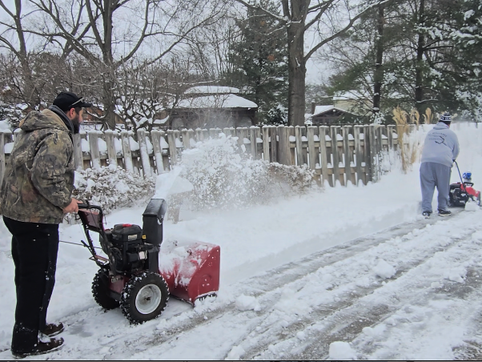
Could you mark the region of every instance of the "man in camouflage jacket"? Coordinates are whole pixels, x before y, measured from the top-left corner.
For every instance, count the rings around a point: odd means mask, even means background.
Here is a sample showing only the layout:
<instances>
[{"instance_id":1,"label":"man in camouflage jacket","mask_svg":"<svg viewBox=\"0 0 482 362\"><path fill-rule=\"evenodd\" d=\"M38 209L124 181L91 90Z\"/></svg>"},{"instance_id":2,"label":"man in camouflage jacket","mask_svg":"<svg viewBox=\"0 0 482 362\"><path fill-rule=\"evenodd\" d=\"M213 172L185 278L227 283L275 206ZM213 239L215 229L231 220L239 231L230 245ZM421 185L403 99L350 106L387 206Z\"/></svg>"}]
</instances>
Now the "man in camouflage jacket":
<instances>
[{"instance_id":1,"label":"man in camouflage jacket","mask_svg":"<svg viewBox=\"0 0 482 362\"><path fill-rule=\"evenodd\" d=\"M51 338L63 330L63 324L47 324L46 320L47 310L54 285L59 239L59 225L65 213L78 212L78 201L71 197L74 178L74 168L72 134L78 133L83 111L82 107L90 107L91 103L84 103L76 94L69 92L61 92L54 101L53 105L42 112L32 111L20 124L21 131L16 134L14 146L9 158L0 194L0 212L3 216L4 223L12 234L12 255L15 266L15 279L17 302L11 348L13 355L20 357L48 352L61 346L63 342L63 338ZM49 338L41 338L39 332Z\"/></svg>"}]
</instances>

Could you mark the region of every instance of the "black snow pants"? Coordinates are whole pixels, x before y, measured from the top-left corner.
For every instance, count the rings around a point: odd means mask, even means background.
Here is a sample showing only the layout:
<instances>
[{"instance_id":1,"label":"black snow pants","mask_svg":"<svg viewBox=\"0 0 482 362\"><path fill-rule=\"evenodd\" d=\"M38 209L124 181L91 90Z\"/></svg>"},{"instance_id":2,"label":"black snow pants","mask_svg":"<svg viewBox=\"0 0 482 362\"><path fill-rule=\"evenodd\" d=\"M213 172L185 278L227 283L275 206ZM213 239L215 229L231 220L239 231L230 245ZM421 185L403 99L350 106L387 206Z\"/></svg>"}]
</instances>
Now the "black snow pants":
<instances>
[{"instance_id":1,"label":"black snow pants","mask_svg":"<svg viewBox=\"0 0 482 362\"><path fill-rule=\"evenodd\" d=\"M15 320L12 337L11 350L18 353L32 352L38 342L38 332L45 329L47 311L54 286L59 240L59 225L21 222L3 216L3 221L12 235L12 243L11 250L15 268L16 301Z\"/></svg>"}]
</instances>

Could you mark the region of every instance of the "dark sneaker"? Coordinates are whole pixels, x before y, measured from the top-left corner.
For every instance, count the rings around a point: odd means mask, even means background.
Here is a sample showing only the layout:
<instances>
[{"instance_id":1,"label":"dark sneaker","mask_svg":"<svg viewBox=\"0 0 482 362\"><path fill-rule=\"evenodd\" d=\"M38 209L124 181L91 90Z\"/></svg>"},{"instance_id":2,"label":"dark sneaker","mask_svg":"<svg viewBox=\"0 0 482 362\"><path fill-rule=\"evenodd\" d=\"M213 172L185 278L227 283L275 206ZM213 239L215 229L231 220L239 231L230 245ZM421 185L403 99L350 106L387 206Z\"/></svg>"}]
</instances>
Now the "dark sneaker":
<instances>
[{"instance_id":1,"label":"dark sneaker","mask_svg":"<svg viewBox=\"0 0 482 362\"><path fill-rule=\"evenodd\" d=\"M64 331L64 327L62 323L60 321L58 324L52 323L47 324L46 328L42 331L40 332L47 336L52 337L57 335L63 332Z\"/></svg>"},{"instance_id":2,"label":"dark sneaker","mask_svg":"<svg viewBox=\"0 0 482 362\"><path fill-rule=\"evenodd\" d=\"M422 211L422 216L423 216L428 219L429 217L430 219L431 214L432 213L428 211L424 211L423 213Z\"/></svg>"},{"instance_id":3,"label":"dark sneaker","mask_svg":"<svg viewBox=\"0 0 482 362\"><path fill-rule=\"evenodd\" d=\"M438 215L441 216L445 217L446 216L450 216L452 214L450 210L445 210L439 209L438 211Z\"/></svg>"},{"instance_id":4,"label":"dark sneaker","mask_svg":"<svg viewBox=\"0 0 482 362\"><path fill-rule=\"evenodd\" d=\"M39 355L47 353L54 351L58 349L62 346L64 342L63 338L50 338L49 342L39 341L33 350L27 352L11 351L13 355L17 358L23 358L28 356Z\"/></svg>"}]
</instances>

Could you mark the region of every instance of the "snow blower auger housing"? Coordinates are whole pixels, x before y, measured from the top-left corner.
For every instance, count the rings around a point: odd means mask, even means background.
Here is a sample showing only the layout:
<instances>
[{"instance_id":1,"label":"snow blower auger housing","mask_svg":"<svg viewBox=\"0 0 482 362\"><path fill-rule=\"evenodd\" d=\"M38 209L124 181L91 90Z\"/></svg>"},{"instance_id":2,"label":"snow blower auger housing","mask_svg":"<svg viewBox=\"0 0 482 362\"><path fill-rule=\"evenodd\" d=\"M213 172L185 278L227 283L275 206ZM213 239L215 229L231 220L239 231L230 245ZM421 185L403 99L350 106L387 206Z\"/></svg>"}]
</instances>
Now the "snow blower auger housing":
<instances>
[{"instance_id":1,"label":"snow blower auger housing","mask_svg":"<svg viewBox=\"0 0 482 362\"><path fill-rule=\"evenodd\" d=\"M143 213L143 227L133 224L117 224L111 229L104 229L102 208L96 205L79 204L79 214L88 242L81 241L92 254L91 258L99 267L92 284L93 297L99 305L108 310L120 307L127 319L134 324L145 322L159 316L166 307L170 295L189 302L194 305L195 300L211 295L215 295L219 288L220 247L212 244L196 242L185 246L181 254L178 248L172 257L164 255L160 258L160 252L163 239L163 221L167 208L165 200L152 198ZM99 233L99 243L107 258L97 254L90 232ZM160 265L159 259L169 261L168 265Z\"/></svg>"},{"instance_id":2,"label":"snow blower auger housing","mask_svg":"<svg viewBox=\"0 0 482 362\"><path fill-rule=\"evenodd\" d=\"M465 172L461 176L457 162L455 162L460 178L460 182L451 183L449 191L449 200L448 205L451 207L465 207L469 200L476 203L478 206L482 206L481 201L481 192L474 189L473 187L472 176L471 172Z\"/></svg>"}]
</instances>

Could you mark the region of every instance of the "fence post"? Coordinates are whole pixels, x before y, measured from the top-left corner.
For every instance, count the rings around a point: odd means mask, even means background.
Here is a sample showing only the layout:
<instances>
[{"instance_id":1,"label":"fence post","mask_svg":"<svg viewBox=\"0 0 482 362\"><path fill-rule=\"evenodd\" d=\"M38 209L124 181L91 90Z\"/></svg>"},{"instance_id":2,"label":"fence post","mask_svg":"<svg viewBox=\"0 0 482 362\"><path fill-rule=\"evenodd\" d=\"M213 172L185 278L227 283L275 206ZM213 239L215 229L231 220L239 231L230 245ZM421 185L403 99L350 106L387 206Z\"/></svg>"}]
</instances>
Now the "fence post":
<instances>
[{"instance_id":1,"label":"fence post","mask_svg":"<svg viewBox=\"0 0 482 362\"><path fill-rule=\"evenodd\" d=\"M246 127L241 127L236 129L235 128L238 139L238 146L242 147L243 151L246 151L246 148L245 139L249 141L250 142L248 138L248 128Z\"/></svg>"},{"instance_id":2,"label":"fence post","mask_svg":"<svg viewBox=\"0 0 482 362\"><path fill-rule=\"evenodd\" d=\"M156 165L157 170L157 174L161 174L164 173L164 169L161 144L161 139L162 131L158 130L152 130L151 133L154 157Z\"/></svg>"},{"instance_id":3,"label":"fence post","mask_svg":"<svg viewBox=\"0 0 482 362\"><path fill-rule=\"evenodd\" d=\"M173 130L169 130L167 131L168 143L169 147L170 161L172 165L176 165L177 163L177 154L176 139Z\"/></svg>"},{"instance_id":4,"label":"fence post","mask_svg":"<svg viewBox=\"0 0 482 362\"><path fill-rule=\"evenodd\" d=\"M344 184L344 179L340 177L339 164L338 142L337 138L339 126L331 126L331 142L332 146L333 168L333 175L334 177L333 182L336 187L336 181L339 180L342 187L345 183Z\"/></svg>"},{"instance_id":5,"label":"fence post","mask_svg":"<svg viewBox=\"0 0 482 362\"><path fill-rule=\"evenodd\" d=\"M302 138L301 126L295 126L295 137L296 157L296 163L299 167L300 166L304 163L303 157L303 153Z\"/></svg>"},{"instance_id":6,"label":"fence post","mask_svg":"<svg viewBox=\"0 0 482 362\"><path fill-rule=\"evenodd\" d=\"M99 136L96 130L88 133L89 139L90 154L91 158L92 166L93 169L100 169L100 154L99 150L98 141Z\"/></svg>"},{"instance_id":7,"label":"fence post","mask_svg":"<svg viewBox=\"0 0 482 362\"><path fill-rule=\"evenodd\" d=\"M114 136L114 132L111 130L107 130L103 133L105 133L105 139L107 148L107 152L109 163L109 165L111 165L116 168L117 168L117 153L115 147Z\"/></svg>"},{"instance_id":8,"label":"fence post","mask_svg":"<svg viewBox=\"0 0 482 362\"><path fill-rule=\"evenodd\" d=\"M269 162L270 160L270 146L269 127L271 126L266 126L266 125L262 127L262 132L263 138L262 136L263 142L263 159Z\"/></svg>"},{"instance_id":9,"label":"fence post","mask_svg":"<svg viewBox=\"0 0 482 362\"><path fill-rule=\"evenodd\" d=\"M350 134L351 126L343 126L342 129L343 138L344 160L344 166L346 183L347 185L349 180L354 184L356 183L354 179L354 174L352 173L351 166L351 162L353 157L350 151L350 137L349 139Z\"/></svg>"},{"instance_id":10,"label":"fence post","mask_svg":"<svg viewBox=\"0 0 482 362\"><path fill-rule=\"evenodd\" d=\"M376 142L377 147L376 152L377 156L383 149L383 133L384 127L379 125L378 124L375 128L377 143Z\"/></svg>"},{"instance_id":11,"label":"fence post","mask_svg":"<svg viewBox=\"0 0 482 362\"><path fill-rule=\"evenodd\" d=\"M121 132L121 140L123 153L124 161L125 166L126 170L132 173L134 172L133 165L131 150L130 145L130 132L125 130Z\"/></svg>"},{"instance_id":12,"label":"fence post","mask_svg":"<svg viewBox=\"0 0 482 362\"><path fill-rule=\"evenodd\" d=\"M259 132L259 128L254 126L249 128L250 137L251 143L251 154L254 160L255 159L257 158L257 129Z\"/></svg>"},{"instance_id":13,"label":"fence post","mask_svg":"<svg viewBox=\"0 0 482 362\"><path fill-rule=\"evenodd\" d=\"M285 126L280 126L278 127L279 135L279 163L286 165L291 165L291 154L290 149L289 132L289 128Z\"/></svg>"},{"instance_id":14,"label":"fence post","mask_svg":"<svg viewBox=\"0 0 482 362\"><path fill-rule=\"evenodd\" d=\"M315 126L308 126L307 129L308 154L309 156L309 168L313 170L315 170L318 159L318 155L317 154L315 155L314 133L314 132L316 128Z\"/></svg>"},{"instance_id":15,"label":"fence post","mask_svg":"<svg viewBox=\"0 0 482 362\"><path fill-rule=\"evenodd\" d=\"M388 147L389 151L391 149L394 149L394 143L393 130L395 126L393 125L388 125L387 127L387 131Z\"/></svg>"},{"instance_id":16,"label":"fence post","mask_svg":"<svg viewBox=\"0 0 482 362\"><path fill-rule=\"evenodd\" d=\"M290 157L289 158L290 165L296 165L296 159L295 155L296 147L296 143L292 148L292 143L291 138L295 139L295 127L293 126L288 126L288 141Z\"/></svg>"},{"instance_id":17,"label":"fence post","mask_svg":"<svg viewBox=\"0 0 482 362\"><path fill-rule=\"evenodd\" d=\"M202 129L198 128L195 130L196 136L196 138L198 142L200 142L204 141L204 134Z\"/></svg>"},{"instance_id":18,"label":"fence post","mask_svg":"<svg viewBox=\"0 0 482 362\"><path fill-rule=\"evenodd\" d=\"M326 180L330 184L328 185L333 186L333 182L332 178L328 173L328 157L326 140L326 136L329 129L329 127L327 126L320 126L319 129L320 154L321 161L321 165L323 181L322 183L323 185Z\"/></svg>"},{"instance_id":19,"label":"fence post","mask_svg":"<svg viewBox=\"0 0 482 362\"><path fill-rule=\"evenodd\" d=\"M76 170L82 170L83 168L83 155L81 147L81 138L80 134L77 133L72 135L73 146L74 166Z\"/></svg>"},{"instance_id":20,"label":"fence post","mask_svg":"<svg viewBox=\"0 0 482 362\"><path fill-rule=\"evenodd\" d=\"M363 125L364 135L364 155L365 165L366 183L372 181L372 174L371 172L372 168L371 147L370 131L370 127L369 125L365 125L364 127Z\"/></svg>"},{"instance_id":21,"label":"fence post","mask_svg":"<svg viewBox=\"0 0 482 362\"><path fill-rule=\"evenodd\" d=\"M212 128L210 129L209 130L209 134L210 138L214 139L218 139L219 138L219 134L223 132L222 131L220 128Z\"/></svg>"},{"instance_id":22,"label":"fence post","mask_svg":"<svg viewBox=\"0 0 482 362\"><path fill-rule=\"evenodd\" d=\"M376 138L375 125L372 124L368 126L369 136L369 155L370 153L369 162L369 176L370 181L372 181L376 182L377 180L374 174L375 166L375 158L377 154L376 151Z\"/></svg>"},{"instance_id":23,"label":"fence post","mask_svg":"<svg viewBox=\"0 0 482 362\"><path fill-rule=\"evenodd\" d=\"M355 125L354 130L355 149L356 155L356 169L357 179L356 184L358 185L361 179L364 184L366 184L365 179L365 175L362 170L362 166L363 156L361 138L361 130L363 126L357 125Z\"/></svg>"},{"instance_id":24,"label":"fence post","mask_svg":"<svg viewBox=\"0 0 482 362\"><path fill-rule=\"evenodd\" d=\"M152 172L150 162L149 153L147 147L146 137L146 133L145 129L138 129L137 134L138 141L139 145L140 156L142 164L143 172L144 177L148 177L152 176Z\"/></svg>"},{"instance_id":25,"label":"fence post","mask_svg":"<svg viewBox=\"0 0 482 362\"><path fill-rule=\"evenodd\" d=\"M223 129L223 133L225 134L226 138L233 137L235 136L235 129L232 127L228 127Z\"/></svg>"},{"instance_id":26,"label":"fence post","mask_svg":"<svg viewBox=\"0 0 482 362\"><path fill-rule=\"evenodd\" d=\"M279 158L278 147L279 143L278 142L278 128L275 126L273 126L269 128L269 132L270 150L270 158L271 162L279 162L278 156Z\"/></svg>"},{"instance_id":27,"label":"fence post","mask_svg":"<svg viewBox=\"0 0 482 362\"><path fill-rule=\"evenodd\" d=\"M181 129L181 134L183 146L184 149L190 149L191 147L191 134L188 129L183 129L182 131Z\"/></svg>"}]
</instances>

